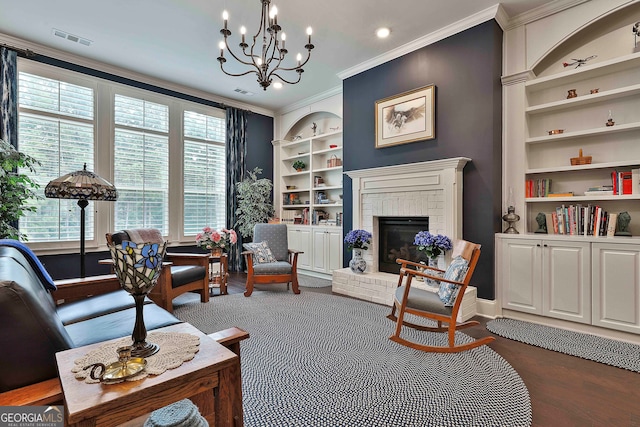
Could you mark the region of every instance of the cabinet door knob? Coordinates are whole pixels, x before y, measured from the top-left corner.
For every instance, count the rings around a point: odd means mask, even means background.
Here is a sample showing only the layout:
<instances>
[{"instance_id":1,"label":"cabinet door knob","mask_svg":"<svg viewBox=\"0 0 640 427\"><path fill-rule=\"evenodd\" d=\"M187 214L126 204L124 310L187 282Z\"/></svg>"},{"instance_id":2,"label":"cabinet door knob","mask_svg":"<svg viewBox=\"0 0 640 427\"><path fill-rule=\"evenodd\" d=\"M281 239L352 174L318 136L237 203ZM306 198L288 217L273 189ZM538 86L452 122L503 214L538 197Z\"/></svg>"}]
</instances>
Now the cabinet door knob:
<instances>
[{"instance_id":1,"label":"cabinet door knob","mask_svg":"<svg viewBox=\"0 0 640 427\"><path fill-rule=\"evenodd\" d=\"M544 244L543 247L548 247L548 245L546 244Z\"/></svg>"},{"instance_id":2,"label":"cabinet door knob","mask_svg":"<svg viewBox=\"0 0 640 427\"><path fill-rule=\"evenodd\" d=\"M535 246L539 247L542 245L538 244Z\"/></svg>"}]
</instances>

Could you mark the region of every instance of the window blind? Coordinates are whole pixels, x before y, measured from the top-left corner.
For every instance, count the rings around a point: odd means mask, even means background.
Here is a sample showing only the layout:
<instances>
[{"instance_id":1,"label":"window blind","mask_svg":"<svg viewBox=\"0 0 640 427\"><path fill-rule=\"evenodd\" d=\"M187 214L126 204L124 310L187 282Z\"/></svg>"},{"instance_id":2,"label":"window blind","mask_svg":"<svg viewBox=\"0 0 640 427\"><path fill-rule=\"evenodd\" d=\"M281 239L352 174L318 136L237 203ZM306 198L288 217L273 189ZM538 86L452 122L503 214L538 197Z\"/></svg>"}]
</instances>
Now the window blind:
<instances>
[{"instance_id":1,"label":"window blind","mask_svg":"<svg viewBox=\"0 0 640 427\"><path fill-rule=\"evenodd\" d=\"M201 231L205 225L217 229L225 227L226 217L226 157L224 141L225 137L225 119L201 114L191 111L184 111L184 158L183 162L184 178L184 210L183 231L185 235L194 235Z\"/></svg>"},{"instance_id":2,"label":"window blind","mask_svg":"<svg viewBox=\"0 0 640 427\"><path fill-rule=\"evenodd\" d=\"M78 240L80 235L80 209L77 205L77 200L67 199L44 199L44 188L49 181L62 175L82 169L86 162L88 170L93 170L94 162L94 90L90 88L20 72L18 76L19 100L19 139L18 144L21 151L37 159L41 163L36 168L35 175L28 171L21 171L29 174L41 186L38 190L41 198L32 202L37 208L36 212L27 212L20 220L19 229L28 236L30 242L47 241L65 241ZM94 231L94 217L92 209L86 209L86 239L93 239Z\"/></svg>"},{"instance_id":3,"label":"window blind","mask_svg":"<svg viewBox=\"0 0 640 427\"><path fill-rule=\"evenodd\" d=\"M169 173L168 136L169 110L168 106L116 94L114 105L115 132L114 139L114 182L119 194L115 207L115 230L134 228L157 228L166 236L169 232Z\"/></svg>"}]
</instances>

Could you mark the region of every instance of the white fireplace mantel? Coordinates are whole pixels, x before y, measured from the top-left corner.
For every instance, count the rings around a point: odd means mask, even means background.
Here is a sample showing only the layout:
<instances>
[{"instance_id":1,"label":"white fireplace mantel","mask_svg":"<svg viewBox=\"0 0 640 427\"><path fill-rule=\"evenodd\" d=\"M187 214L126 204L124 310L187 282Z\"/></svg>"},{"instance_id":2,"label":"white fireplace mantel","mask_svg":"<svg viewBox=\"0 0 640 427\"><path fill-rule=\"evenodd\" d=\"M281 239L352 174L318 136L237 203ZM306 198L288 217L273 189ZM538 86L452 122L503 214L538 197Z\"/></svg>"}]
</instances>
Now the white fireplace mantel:
<instances>
[{"instance_id":1,"label":"white fireplace mantel","mask_svg":"<svg viewBox=\"0 0 640 427\"><path fill-rule=\"evenodd\" d=\"M463 167L472 159L462 157L344 172L352 179L353 211L352 229L364 229L376 235L378 231L378 218L382 216L429 216L429 232L440 234L445 234L453 240L462 238ZM333 271L332 291L336 293L346 295L380 304L392 305L399 275L378 271L377 239L373 238L370 249L363 254L367 264L366 274L354 274L348 267ZM467 320L476 314L476 289L468 286L458 317L459 321ZM415 281L412 286L421 287L421 282Z\"/></svg>"},{"instance_id":2,"label":"white fireplace mantel","mask_svg":"<svg viewBox=\"0 0 640 427\"><path fill-rule=\"evenodd\" d=\"M352 180L352 206L353 210L352 229L362 228L374 232L374 222L371 217L376 214L367 209L363 209L363 198L372 195L380 196L376 203L392 205L401 204L405 206L389 206L390 216L399 215L425 215L423 206L415 200L424 196L425 192L438 192L438 196L433 203L442 205L438 218L430 219L430 231L439 233L443 233L453 239L462 239L462 193L463 182L462 171L464 167L472 159L464 157L454 158L350 171L345 172ZM402 194L403 201L393 200L393 194ZM432 223L438 228L433 230Z\"/></svg>"}]
</instances>

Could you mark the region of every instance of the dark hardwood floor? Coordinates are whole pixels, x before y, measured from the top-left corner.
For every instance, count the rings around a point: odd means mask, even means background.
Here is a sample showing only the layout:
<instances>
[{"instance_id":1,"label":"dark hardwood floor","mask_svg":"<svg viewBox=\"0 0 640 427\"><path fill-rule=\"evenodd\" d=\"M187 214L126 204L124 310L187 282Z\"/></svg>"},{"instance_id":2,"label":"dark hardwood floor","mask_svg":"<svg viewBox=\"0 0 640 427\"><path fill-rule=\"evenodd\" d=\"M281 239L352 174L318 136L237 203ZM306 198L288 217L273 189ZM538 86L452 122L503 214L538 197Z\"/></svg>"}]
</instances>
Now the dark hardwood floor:
<instances>
[{"instance_id":1,"label":"dark hardwood floor","mask_svg":"<svg viewBox=\"0 0 640 427\"><path fill-rule=\"evenodd\" d=\"M538 427L589 427L640 427L640 374L599 363L547 350L496 336L496 340L488 345L511 364L525 382L530 394L533 413L533 426ZM245 273L231 273L228 290L231 294L244 292ZM478 317L481 325L464 330L469 336L477 337L492 335L484 326L489 319ZM302 292L317 292L331 294L331 287L324 288L302 288ZM269 285L256 286L256 290L267 289Z\"/></svg>"}]
</instances>

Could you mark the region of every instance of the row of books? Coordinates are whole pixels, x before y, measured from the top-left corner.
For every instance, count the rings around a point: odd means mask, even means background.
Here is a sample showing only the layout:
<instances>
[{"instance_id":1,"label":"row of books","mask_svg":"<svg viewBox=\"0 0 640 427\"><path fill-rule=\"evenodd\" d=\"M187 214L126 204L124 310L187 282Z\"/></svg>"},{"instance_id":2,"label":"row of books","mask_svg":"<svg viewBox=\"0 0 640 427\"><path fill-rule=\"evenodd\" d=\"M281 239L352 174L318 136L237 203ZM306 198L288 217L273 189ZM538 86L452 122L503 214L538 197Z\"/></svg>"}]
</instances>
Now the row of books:
<instances>
[{"instance_id":1,"label":"row of books","mask_svg":"<svg viewBox=\"0 0 640 427\"><path fill-rule=\"evenodd\" d=\"M633 169L630 171L625 171L621 172L615 171L611 171L612 189L612 195L632 194L636 194L640 192L640 169Z\"/></svg>"},{"instance_id":2,"label":"row of books","mask_svg":"<svg viewBox=\"0 0 640 427\"><path fill-rule=\"evenodd\" d=\"M547 197L551 192L551 179L545 178L539 179L531 179L525 181L525 197L529 198L534 197Z\"/></svg>"},{"instance_id":3,"label":"row of books","mask_svg":"<svg viewBox=\"0 0 640 427\"><path fill-rule=\"evenodd\" d=\"M579 205L561 206L556 208L555 212L546 213L547 234L577 235L592 236L614 236L616 230L617 214L608 212L596 205L589 205L585 206L578 204Z\"/></svg>"}]
</instances>

